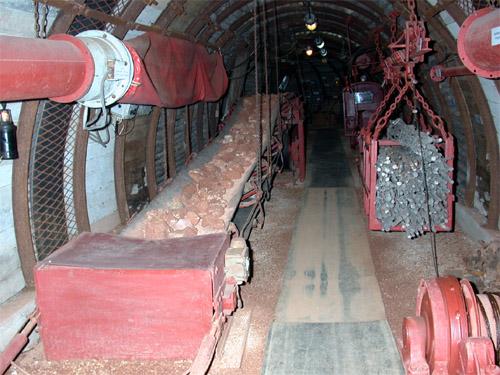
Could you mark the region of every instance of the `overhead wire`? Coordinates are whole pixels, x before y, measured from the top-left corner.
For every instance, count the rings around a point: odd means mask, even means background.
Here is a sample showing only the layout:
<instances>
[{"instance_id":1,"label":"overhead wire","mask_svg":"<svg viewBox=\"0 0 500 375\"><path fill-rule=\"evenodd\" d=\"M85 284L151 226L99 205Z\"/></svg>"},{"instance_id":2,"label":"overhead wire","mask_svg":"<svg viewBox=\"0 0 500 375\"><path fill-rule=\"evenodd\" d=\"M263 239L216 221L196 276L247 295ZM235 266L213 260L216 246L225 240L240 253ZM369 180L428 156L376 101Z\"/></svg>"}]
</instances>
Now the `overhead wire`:
<instances>
[{"instance_id":1,"label":"overhead wire","mask_svg":"<svg viewBox=\"0 0 500 375\"><path fill-rule=\"evenodd\" d=\"M272 124L271 99L269 93L269 67L268 54L267 41L268 37L267 32L266 1L262 1L263 25L263 35L264 57L264 68L265 88L265 92L267 104L267 124L266 128L267 134L267 150L266 154L268 166L266 183L268 187L265 192L268 200L270 198L269 194L272 181L273 172L272 163L272 154L271 150L272 144Z\"/></svg>"}]
</instances>

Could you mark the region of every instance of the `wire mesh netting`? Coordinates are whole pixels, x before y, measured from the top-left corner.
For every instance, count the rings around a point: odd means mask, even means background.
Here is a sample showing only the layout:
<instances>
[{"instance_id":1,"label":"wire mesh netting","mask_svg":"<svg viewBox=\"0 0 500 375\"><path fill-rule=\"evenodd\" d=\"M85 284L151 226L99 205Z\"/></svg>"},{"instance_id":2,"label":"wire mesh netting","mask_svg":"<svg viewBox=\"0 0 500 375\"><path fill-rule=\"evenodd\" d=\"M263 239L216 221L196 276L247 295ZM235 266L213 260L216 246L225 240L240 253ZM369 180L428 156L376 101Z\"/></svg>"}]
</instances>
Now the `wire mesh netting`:
<instances>
[{"instance_id":1,"label":"wire mesh netting","mask_svg":"<svg viewBox=\"0 0 500 375\"><path fill-rule=\"evenodd\" d=\"M159 186L163 184L166 180L168 178L167 173L167 160L166 137L165 114L165 110L162 110L159 118L158 125L156 130L155 151L155 172L156 184Z\"/></svg>"},{"instance_id":2,"label":"wire mesh netting","mask_svg":"<svg viewBox=\"0 0 500 375\"><path fill-rule=\"evenodd\" d=\"M30 222L35 253L38 260L44 259L55 250L66 243L69 239L78 234L74 202L73 203L74 188L85 189L81 186L73 187L73 161L77 129L80 124L79 107L71 104L62 104L46 100L40 102L34 128L34 133L29 170L28 185ZM90 8L110 14L120 15L126 7L130 0L107 1L103 0L88 0L84 3ZM99 21L83 16L76 16L67 33L71 35L75 35L85 30L98 29L104 29L106 25Z\"/></svg>"},{"instance_id":3,"label":"wire mesh netting","mask_svg":"<svg viewBox=\"0 0 500 375\"><path fill-rule=\"evenodd\" d=\"M500 0L457 0L457 4L464 12L467 16L471 15L474 11L490 6L500 7Z\"/></svg>"}]
</instances>

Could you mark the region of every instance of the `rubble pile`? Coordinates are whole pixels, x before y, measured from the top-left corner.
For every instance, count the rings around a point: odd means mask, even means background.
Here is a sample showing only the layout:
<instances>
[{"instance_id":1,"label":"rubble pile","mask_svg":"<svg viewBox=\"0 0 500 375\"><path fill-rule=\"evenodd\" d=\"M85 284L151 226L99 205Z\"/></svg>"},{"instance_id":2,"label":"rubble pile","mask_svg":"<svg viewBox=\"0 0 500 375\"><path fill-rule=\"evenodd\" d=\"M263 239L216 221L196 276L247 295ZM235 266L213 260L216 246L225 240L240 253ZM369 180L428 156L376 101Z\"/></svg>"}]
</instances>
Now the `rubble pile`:
<instances>
[{"instance_id":1,"label":"rubble pile","mask_svg":"<svg viewBox=\"0 0 500 375\"><path fill-rule=\"evenodd\" d=\"M470 275L467 275L468 278L472 279L478 288L480 293L496 291L500 291L500 240L495 240L485 245L484 246L465 258L466 267Z\"/></svg>"},{"instance_id":2,"label":"rubble pile","mask_svg":"<svg viewBox=\"0 0 500 375\"><path fill-rule=\"evenodd\" d=\"M450 192L450 186L453 182L449 175L452 169L448 165L445 158L436 146L444 140L417 130L415 126L406 124L402 119L397 119L391 122L387 130L387 138L398 142L400 146L385 146L380 148L376 168L377 172L376 201L375 205L377 218L380 222L384 231L388 231L393 227L400 225L407 233L409 238L414 238L422 234L425 228L433 227L433 231L437 226L444 227L448 220L448 196ZM427 184L428 193L424 192ZM427 183L424 179L424 169ZM428 205L426 201L428 196Z\"/></svg>"},{"instance_id":3,"label":"rubble pile","mask_svg":"<svg viewBox=\"0 0 500 375\"><path fill-rule=\"evenodd\" d=\"M242 100L241 107L234 113L227 130L210 147L218 148L214 155L198 168L190 168L187 173L187 183L183 184L177 193L158 204L146 208L144 214L139 220L121 233L128 236L152 239L161 239L192 236L223 231L227 228L236 208L234 201L238 202L244 185L255 165L257 145L255 108L256 104L255 97L247 97ZM263 139L266 139L267 116L263 116L262 121L263 133ZM262 113L267 114L267 101L264 97L262 104ZM272 106L273 110L276 103L274 96ZM167 186L166 190L173 187Z\"/></svg>"}]
</instances>

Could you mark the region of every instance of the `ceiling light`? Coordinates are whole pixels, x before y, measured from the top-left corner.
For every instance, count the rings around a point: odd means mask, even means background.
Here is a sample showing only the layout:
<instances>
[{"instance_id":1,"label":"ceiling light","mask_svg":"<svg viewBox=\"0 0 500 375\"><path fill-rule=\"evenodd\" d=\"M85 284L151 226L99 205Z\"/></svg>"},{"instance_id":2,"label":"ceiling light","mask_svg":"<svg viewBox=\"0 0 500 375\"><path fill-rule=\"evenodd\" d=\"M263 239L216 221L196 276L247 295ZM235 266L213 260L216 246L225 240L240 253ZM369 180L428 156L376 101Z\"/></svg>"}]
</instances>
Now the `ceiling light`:
<instances>
[{"instance_id":1,"label":"ceiling light","mask_svg":"<svg viewBox=\"0 0 500 375\"><path fill-rule=\"evenodd\" d=\"M307 56L311 56L313 55L313 51L312 47L308 46L305 51L305 52Z\"/></svg>"},{"instance_id":2,"label":"ceiling light","mask_svg":"<svg viewBox=\"0 0 500 375\"><path fill-rule=\"evenodd\" d=\"M304 20L306 28L310 31L312 31L316 30L317 26L317 21L316 16L312 13L311 9L309 9L305 16Z\"/></svg>"},{"instance_id":3,"label":"ceiling light","mask_svg":"<svg viewBox=\"0 0 500 375\"><path fill-rule=\"evenodd\" d=\"M325 48L321 48L323 49L320 49L320 54L322 57L326 57L328 53L326 49Z\"/></svg>"},{"instance_id":4,"label":"ceiling light","mask_svg":"<svg viewBox=\"0 0 500 375\"><path fill-rule=\"evenodd\" d=\"M321 49L325 47L325 44L322 38L321 37L317 37L315 40L316 46L320 49Z\"/></svg>"}]
</instances>

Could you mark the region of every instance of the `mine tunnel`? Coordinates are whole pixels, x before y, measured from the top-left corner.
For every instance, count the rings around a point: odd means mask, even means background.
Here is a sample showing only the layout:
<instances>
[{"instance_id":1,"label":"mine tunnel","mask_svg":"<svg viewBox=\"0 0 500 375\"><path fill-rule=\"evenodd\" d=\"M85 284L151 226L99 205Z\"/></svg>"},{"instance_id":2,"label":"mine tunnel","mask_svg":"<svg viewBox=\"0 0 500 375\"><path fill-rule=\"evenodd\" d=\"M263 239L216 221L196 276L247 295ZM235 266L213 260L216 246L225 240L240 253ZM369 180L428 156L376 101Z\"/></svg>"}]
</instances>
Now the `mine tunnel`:
<instances>
[{"instance_id":1,"label":"mine tunnel","mask_svg":"<svg viewBox=\"0 0 500 375\"><path fill-rule=\"evenodd\" d=\"M500 164L500 2L489 0L0 0L0 374L238 374L293 375L408 374L413 375L500 374Z\"/></svg>"}]
</instances>

